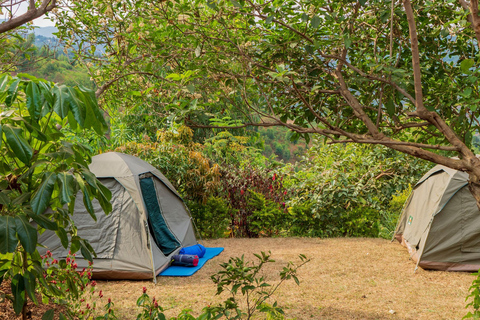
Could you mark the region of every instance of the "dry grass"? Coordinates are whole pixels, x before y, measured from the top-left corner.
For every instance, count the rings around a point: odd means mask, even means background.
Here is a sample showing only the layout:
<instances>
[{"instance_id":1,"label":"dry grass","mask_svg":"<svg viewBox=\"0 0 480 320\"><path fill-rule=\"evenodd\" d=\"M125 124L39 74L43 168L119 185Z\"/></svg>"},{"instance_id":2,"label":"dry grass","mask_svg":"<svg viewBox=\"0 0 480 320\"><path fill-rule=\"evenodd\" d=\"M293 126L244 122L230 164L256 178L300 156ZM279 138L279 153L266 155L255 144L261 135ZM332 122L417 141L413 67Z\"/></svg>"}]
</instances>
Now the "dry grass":
<instances>
[{"instance_id":1,"label":"dry grass","mask_svg":"<svg viewBox=\"0 0 480 320\"><path fill-rule=\"evenodd\" d=\"M410 261L407 251L397 243L381 239L321 239L299 238L263 238L261 239L224 239L203 241L205 245L210 247L223 246L225 250L221 255L211 260L192 277L180 278L159 277L157 285L147 281L121 281L99 282L99 289L103 290L105 297L111 297L115 303L116 314L125 319L132 319L136 313L135 302L142 292L142 287L146 286L150 295L156 297L164 307L170 309L165 313L169 316L177 315L182 308L192 308L197 314L204 306L222 301L215 294L215 286L208 277L220 269L218 264L227 260L231 256L239 256L243 254L250 260L254 259L252 253L270 250L276 263L267 267L265 274L269 276L272 282L277 279L275 275L289 261L298 261L298 254L302 253L314 259L299 270L300 286L295 285L294 281L285 283L276 294L275 298L284 309L288 318L299 319L461 319L466 312L465 305L465 298L474 276L467 273L454 273L426 271L420 269L414 274L414 263Z\"/></svg>"}]
</instances>

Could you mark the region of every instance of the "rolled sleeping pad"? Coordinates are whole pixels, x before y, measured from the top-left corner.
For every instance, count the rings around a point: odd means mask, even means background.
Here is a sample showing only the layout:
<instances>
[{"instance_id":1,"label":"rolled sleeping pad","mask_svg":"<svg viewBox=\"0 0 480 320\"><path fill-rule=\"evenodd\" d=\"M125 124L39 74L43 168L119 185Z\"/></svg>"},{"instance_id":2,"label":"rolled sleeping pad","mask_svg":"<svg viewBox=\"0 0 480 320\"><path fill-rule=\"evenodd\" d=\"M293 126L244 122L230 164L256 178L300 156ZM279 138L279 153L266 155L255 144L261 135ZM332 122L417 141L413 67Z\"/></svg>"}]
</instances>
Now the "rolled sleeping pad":
<instances>
[{"instance_id":1,"label":"rolled sleeping pad","mask_svg":"<svg viewBox=\"0 0 480 320\"><path fill-rule=\"evenodd\" d=\"M190 255L180 254L178 255L174 255L172 256L171 265L177 266L192 267L196 267L198 264L199 259L197 255Z\"/></svg>"},{"instance_id":2,"label":"rolled sleeping pad","mask_svg":"<svg viewBox=\"0 0 480 320\"><path fill-rule=\"evenodd\" d=\"M205 256L206 249L203 245L199 244L191 246L182 248L179 252L179 254L193 255L197 255L199 258L203 258L204 254Z\"/></svg>"}]
</instances>

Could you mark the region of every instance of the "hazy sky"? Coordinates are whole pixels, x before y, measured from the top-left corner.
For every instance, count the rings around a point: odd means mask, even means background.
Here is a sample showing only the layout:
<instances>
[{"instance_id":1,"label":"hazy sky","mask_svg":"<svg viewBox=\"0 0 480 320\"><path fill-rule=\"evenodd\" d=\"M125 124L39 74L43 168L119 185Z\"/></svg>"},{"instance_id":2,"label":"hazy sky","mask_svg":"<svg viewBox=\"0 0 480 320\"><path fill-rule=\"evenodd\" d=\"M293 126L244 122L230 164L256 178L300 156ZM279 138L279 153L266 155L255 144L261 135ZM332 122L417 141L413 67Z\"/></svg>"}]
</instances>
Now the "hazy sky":
<instances>
[{"instance_id":1,"label":"hazy sky","mask_svg":"<svg viewBox=\"0 0 480 320\"><path fill-rule=\"evenodd\" d=\"M55 24L51 20L41 17L34 20L33 23L36 26L43 27L50 26L54 26Z\"/></svg>"}]
</instances>

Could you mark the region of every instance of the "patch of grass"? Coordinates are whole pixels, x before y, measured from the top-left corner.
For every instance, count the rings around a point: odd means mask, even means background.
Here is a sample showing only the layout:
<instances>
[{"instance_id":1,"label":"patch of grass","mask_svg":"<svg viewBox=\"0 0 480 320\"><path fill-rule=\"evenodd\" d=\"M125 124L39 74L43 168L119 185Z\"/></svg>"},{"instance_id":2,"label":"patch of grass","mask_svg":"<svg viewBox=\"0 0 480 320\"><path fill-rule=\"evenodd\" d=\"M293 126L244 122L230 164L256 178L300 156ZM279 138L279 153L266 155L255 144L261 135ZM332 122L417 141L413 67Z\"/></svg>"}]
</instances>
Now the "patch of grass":
<instances>
[{"instance_id":1,"label":"patch of grass","mask_svg":"<svg viewBox=\"0 0 480 320\"><path fill-rule=\"evenodd\" d=\"M98 287L107 296L114 297L116 313L121 319L132 319L137 313L135 302L142 292L142 287L146 286L151 297L155 296L161 305L168 309L164 314L175 317L183 308L192 308L198 315L203 307L221 302L225 296L215 296L216 287L209 277L220 270L219 264L228 261L229 257L245 255L246 260L253 258L253 254L262 251L271 251L276 262L265 267L264 273L268 281L275 281L275 276L290 261L295 261L301 252L313 260L298 271L299 287L293 282L286 282L276 293L274 298L284 309L287 318L294 319L422 319L460 319L466 314L465 299L474 276L468 273L454 273L419 270L414 274L415 265L409 258L408 252L398 243L382 239L350 238L320 239L314 238L262 238L258 239L221 239L204 241L204 245L212 247L222 246L226 249L221 255L210 261L192 277L159 277L157 285L150 281L98 281Z\"/></svg>"}]
</instances>

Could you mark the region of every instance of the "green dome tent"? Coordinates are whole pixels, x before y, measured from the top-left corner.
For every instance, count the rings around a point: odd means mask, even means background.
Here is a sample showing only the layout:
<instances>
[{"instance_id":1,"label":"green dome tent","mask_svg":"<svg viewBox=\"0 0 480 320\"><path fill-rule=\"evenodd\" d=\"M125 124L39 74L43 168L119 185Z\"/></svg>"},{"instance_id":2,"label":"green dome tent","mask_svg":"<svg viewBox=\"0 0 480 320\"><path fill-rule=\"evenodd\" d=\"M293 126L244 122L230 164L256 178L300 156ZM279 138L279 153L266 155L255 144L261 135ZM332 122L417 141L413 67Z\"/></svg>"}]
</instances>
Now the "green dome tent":
<instances>
[{"instance_id":1,"label":"green dome tent","mask_svg":"<svg viewBox=\"0 0 480 320\"><path fill-rule=\"evenodd\" d=\"M413 260L422 268L449 271L463 271L474 272L480 270L480 214L475 201L468 188L468 174L441 165L437 165L423 176L415 186L403 210L395 232L395 238L407 248Z\"/></svg>"},{"instance_id":2,"label":"green dome tent","mask_svg":"<svg viewBox=\"0 0 480 320\"><path fill-rule=\"evenodd\" d=\"M112 193L112 212L106 216L97 200L93 202L97 223L93 220L84 206L81 192L77 197L73 217L79 236L89 241L97 254L93 266L93 277L97 279L155 279L160 272L167 267L171 256L177 253L182 247L193 245L197 243L190 215L182 199L170 182L154 167L142 160L130 155L114 152L93 156L90 169L97 177ZM47 231L39 237L39 242L46 247L42 251L50 250L55 258L65 258L69 252L61 244L60 239L52 232ZM77 256L78 271L88 266L88 261Z\"/></svg>"}]
</instances>

